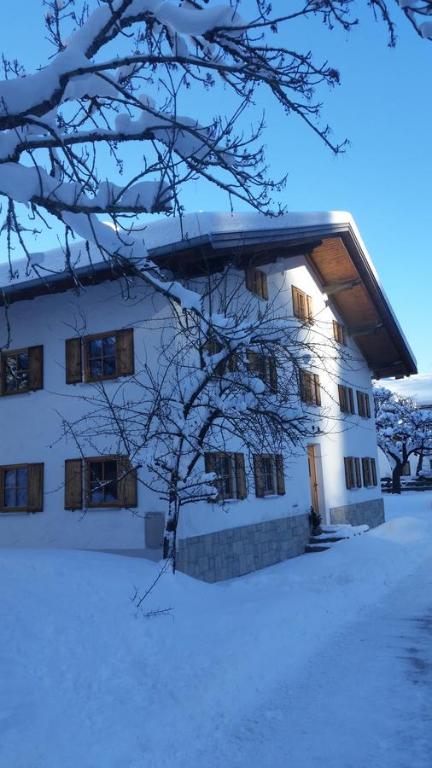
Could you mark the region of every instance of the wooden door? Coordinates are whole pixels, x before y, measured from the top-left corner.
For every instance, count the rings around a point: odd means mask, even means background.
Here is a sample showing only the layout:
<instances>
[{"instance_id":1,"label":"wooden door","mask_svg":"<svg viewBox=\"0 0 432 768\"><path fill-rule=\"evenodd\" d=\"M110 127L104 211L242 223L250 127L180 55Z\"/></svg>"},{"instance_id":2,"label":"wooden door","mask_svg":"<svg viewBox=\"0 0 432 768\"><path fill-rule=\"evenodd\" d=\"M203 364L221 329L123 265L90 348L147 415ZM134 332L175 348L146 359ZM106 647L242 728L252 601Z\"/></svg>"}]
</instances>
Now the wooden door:
<instances>
[{"instance_id":1,"label":"wooden door","mask_svg":"<svg viewBox=\"0 0 432 768\"><path fill-rule=\"evenodd\" d=\"M317 463L315 451L315 446L311 445L307 447L308 463L312 505L313 509L316 514L320 514L319 501L319 490L317 474Z\"/></svg>"}]
</instances>

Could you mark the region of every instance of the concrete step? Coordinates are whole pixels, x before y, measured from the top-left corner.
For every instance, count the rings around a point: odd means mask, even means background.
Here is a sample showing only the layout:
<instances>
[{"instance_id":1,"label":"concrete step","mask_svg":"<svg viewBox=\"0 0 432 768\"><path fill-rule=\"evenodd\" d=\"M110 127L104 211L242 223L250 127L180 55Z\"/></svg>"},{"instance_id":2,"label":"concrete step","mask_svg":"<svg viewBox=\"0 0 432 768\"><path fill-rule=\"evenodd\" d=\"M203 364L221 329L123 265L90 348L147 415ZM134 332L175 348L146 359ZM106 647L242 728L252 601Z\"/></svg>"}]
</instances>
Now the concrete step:
<instances>
[{"instance_id":1,"label":"concrete step","mask_svg":"<svg viewBox=\"0 0 432 768\"><path fill-rule=\"evenodd\" d=\"M329 550L330 548L329 546L314 544L307 544L305 548L305 553L310 553L323 552Z\"/></svg>"},{"instance_id":2,"label":"concrete step","mask_svg":"<svg viewBox=\"0 0 432 768\"><path fill-rule=\"evenodd\" d=\"M348 539L348 537L342 536L321 534L316 536L312 535L310 538L310 543L317 544L333 543Z\"/></svg>"}]
</instances>

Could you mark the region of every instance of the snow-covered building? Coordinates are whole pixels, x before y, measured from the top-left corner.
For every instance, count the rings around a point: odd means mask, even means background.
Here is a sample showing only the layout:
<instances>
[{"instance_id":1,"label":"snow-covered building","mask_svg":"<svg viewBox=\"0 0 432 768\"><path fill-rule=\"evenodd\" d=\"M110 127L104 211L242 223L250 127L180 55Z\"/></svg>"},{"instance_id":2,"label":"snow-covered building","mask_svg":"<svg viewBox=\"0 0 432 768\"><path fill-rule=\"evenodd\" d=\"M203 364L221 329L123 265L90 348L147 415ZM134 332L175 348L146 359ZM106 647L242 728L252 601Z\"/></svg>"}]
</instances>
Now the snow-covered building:
<instances>
[{"instance_id":1,"label":"snow-covered building","mask_svg":"<svg viewBox=\"0 0 432 768\"><path fill-rule=\"evenodd\" d=\"M309 515L312 506L325 523L380 524L384 517L377 467L377 450L370 379L415 374L415 360L386 297L353 219L346 213L316 213L267 218L256 214L197 214L150 224L142 235L151 258L185 281L204 260L215 271L234 259L240 271L250 262L259 273L261 285L246 285L258 302L274 298L301 322L303 310L312 314L320 331L350 353L350 365L343 365L337 356L328 364L334 375L314 375L308 394L310 407L326 413L326 423L334 426L317 434L302 451L290 456L256 456L261 473L245 472L241 463L227 461L224 470L230 491L224 505L202 501L183 508L179 530L178 567L192 575L211 581L238 575L303 552L309 536ZM74 274L65 269L62 252L42 255L33 269L17 263L11 280L7 265L1 269L1 302L8 309L1 323L2 362L0 407L3 438L0 445L0 546L78 548L159 557L165 503L138 483L133 473L117 484L114 478L124 457L114 455L107 436L96 436L94 454L83 455L73 439L62 437L61 421L73 421L83 413L83 394L90 396L93 381L103 379L107 391L139 372L142 361L157 366L158 336L147 331L149 319L163 317L165 300L131 278L128 296L121 290L117 272L83 246L73 249L74 267L84 289L74 292ZM92 476L103 479L112 494L92 495Z\"/></svg>"}]
</instances>

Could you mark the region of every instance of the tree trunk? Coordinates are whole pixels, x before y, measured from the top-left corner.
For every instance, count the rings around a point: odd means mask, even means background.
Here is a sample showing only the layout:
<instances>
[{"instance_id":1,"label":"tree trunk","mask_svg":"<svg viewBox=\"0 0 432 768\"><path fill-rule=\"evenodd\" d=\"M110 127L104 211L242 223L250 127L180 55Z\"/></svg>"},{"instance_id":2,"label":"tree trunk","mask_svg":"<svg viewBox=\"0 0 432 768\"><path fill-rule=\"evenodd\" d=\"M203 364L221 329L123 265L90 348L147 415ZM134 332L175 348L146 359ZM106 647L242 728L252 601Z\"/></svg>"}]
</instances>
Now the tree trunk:
<instances>
[{"instance_id":1,"label":"tree trunk","mask_svg":"<svg viewBox=\"0 0 432 768\"><path fill-rule=\"evenodd\" d=\"M403 464L397 464L393 470L392 475L392 494L401 494L401 479Z\"/></svg>"},{"instance_id":2,"label":"tree trunk","mask_svg":"<svg viewBox=\"0 0 432 768\"><path fill-rule=\"evenodd\" d=\"M423 468L424 452L422 448L419 453L418 463L417 464L416 475L419 476L422 471Z\"/></svg>"},{"instance_id":3,"label":"tree trunk","mask_svg":"<svg viewBox=\"0 0 432 768\"><path fill-rule=\"evenodd\" d=\"M163 558L171 560L173 572L174 574L176 570L176 546L177 530L180 507L179 499L176 497L170 501L170 507L168 516L166 521L163 545Z\"/></svg>"}]
</instances>

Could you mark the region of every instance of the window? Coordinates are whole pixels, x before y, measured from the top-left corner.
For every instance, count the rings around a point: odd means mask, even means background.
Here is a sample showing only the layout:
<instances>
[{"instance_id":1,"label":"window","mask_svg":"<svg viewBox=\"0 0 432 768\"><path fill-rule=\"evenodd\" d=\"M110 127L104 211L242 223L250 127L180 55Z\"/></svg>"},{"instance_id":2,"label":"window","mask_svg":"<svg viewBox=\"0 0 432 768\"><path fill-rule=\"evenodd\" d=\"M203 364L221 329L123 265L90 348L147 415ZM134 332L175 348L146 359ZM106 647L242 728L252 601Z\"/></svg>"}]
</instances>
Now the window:
<instances>
[{"instance_id":1,"label":"window","mask_svg":"<svg viewBox=\"0 0 432 768\"><path fill-rule=\"evenodd\" d=\"M339 344L346 345L346 340L345 327L340 323L333 319L333 334L334 338Z\"/></svg>"},{"instance_id":2,"label":"window","mask_svg":"<svg viewBox=\"0 0 432 768\"><path fill-rule=\"evenodd\" d=\"M5 466L0 467L0 512L32 512L41 511L43 507L43 464L21 464L17 465Z\"/></svg>"},{"instance_id":3,"label":"window","mask_svg":"<svg viewBox=\"0 0 432 768\"><path fill-rule=\"evenodd\" d=\"M220 361L214 368L214 376L223 376L228 372L233 372L237 370L237 356L232 352L228 357ZM222 345L216 339L208 339L202 347L201 352L208 356L212 356L217 354L222 351ZM205 365L204 355L201 353L201 366L204 367Z\"/></svg>"},{"instance_id":4,"label":"window","mask_svg":"<svg viewBox=\"0 0 432 768\"><path fill-rule=\"evenodd\" d=\"M402 476L410 476L411 474L411 469L410 462L408 461L403 465L402 470Z\"/></svg>"},{"instance_id":5,"label":"window","mask_svg":"<svg viewBox=\"0 0 432 768\"><path fill-rule=\"evenodd\" d=\"M362 458L363 481L364 487L377 486L377 481L376 462L374 458L364 457L366 458Z\"/></svg>"},{"instance_id":6,"label":"window","mask_svg":"<svg viewBox=\"0 0 432 768\"><path fill-rule=\"evenodd\" d=\"M285 485L283 459L282 454L259 454L254 456L254 467L255 485L256 497L262 497L276 495L285 495Z\"/></svg>"},{"instance_id":7,"label":"window","mask_svg":"<svg viewBox=\"0 0 432 768\"><path fill-rule=\"evenodd\" d=\"M27 348L13 351L2 352L1 357L1 382L0 389L2 395L12 395L41 389L43 385L43 346L35 346Z\"/></svg>"},{"instance_id":8,"label":"window","mask_svg":"<svg viewBox=\"0 0 432 768\"><path fill-rule=\"evenodd\" d=\"M204 454L206 472L214 472L217 476L214 483L218 491L218 495L217 500L236 499L244 499L247 495L246 477L244 455L240 453L216 452L208 452ZM213 501L216 499L212 498L208 501Z\"/></svg>"},{"instance_id":9,"label":"window","mask_svg":"<svg viewBox=\"0 0 432 768\"><path fill-rule=\"evenodd\" d=\"M302 370L300 372L300 396L302 401L309 404L320 406L321 404L321 396L319 379L319 375Z\"/></svg>"},{"instance_id":10,"label":"window","mask_svg":"<svg viewBox=\"0 0 432 768\"><path fill-rule=\"evenodd\" d=\"M266 300L268 299L268 282L266 273L261 270L254 267L250 267L246 269L245 278L246 288L259 297Z\"/></svg>"},{"instance_id":11,"label":"window","mask_svg":"<svg viewBox=\"0 0 432 768\"><path fill-rule=\"evenodd\" d=\"M66 460L65 465L65 509L71 509L94 508L133 507L137 506L137 475L128 458L123 456L101 456L90 458Z\"/></svg>"},{"instance_id":12,"label":"window","mask_svg":"<svg viewBox=\"0 0 432 768\"><path fill-rule=\"evenodd\" d=\"M248 371L255 375L263 381L267 386L272 393L277 393L277 369L275 357L251 351L247 351Z\"/></svg>"},{"instance_id":13,"label":"window","mask_svg":"<svg viewBox=\"0 0 432 768\"><path fill-rule=\"evenodd\" d=\"M96 381L115 378L120 376L133 375L134 371L134 357L133 328L117 331L112 331L100 334L74 338L66 341L66 383L71 384L83 381Z\"/></svg>"},{"instance_id":14,"label":"window","mask_svg":"<svg viewBox=\"0 0 432 768\"><path fill-rule=\"evenodd\" d=\"M355 413L353 392L352 388L342 385L338 385L339 402L341 411L345 413L353 414Z\"/></svg>"},{"instance_id":15,"label":"window","mask_svg":"<svg viewBox=\"0 0 432 768\"><path fill-rule=\"evenodd\" d=\"M357 391L357 395L358 415L365 418L370 418L371 413L370 408L370 399L368 394L363 392Z\"/></svg>"},{"instance_id":16,"label":"window","mask_svg":"<svg viewBox=\"0 0 432 768\"><path fill-rule=\"evenodd\" d=\"M360 459L356 457L345 457L344 461L346 488L351 489L361 488L362 486L361 470L360 463Z\"/></svg>"},{"instance_id":17,"label":"window","mask_svg":"<svg viewBox=\"0 0 432 768\"><path fill-rule=\"evenodd\" d=\"M312 323L313 321L312 297L307 294L296 287L292 285L292 290L293 312L294 316L306 322Z\"/></svg>"}]
</instances>

